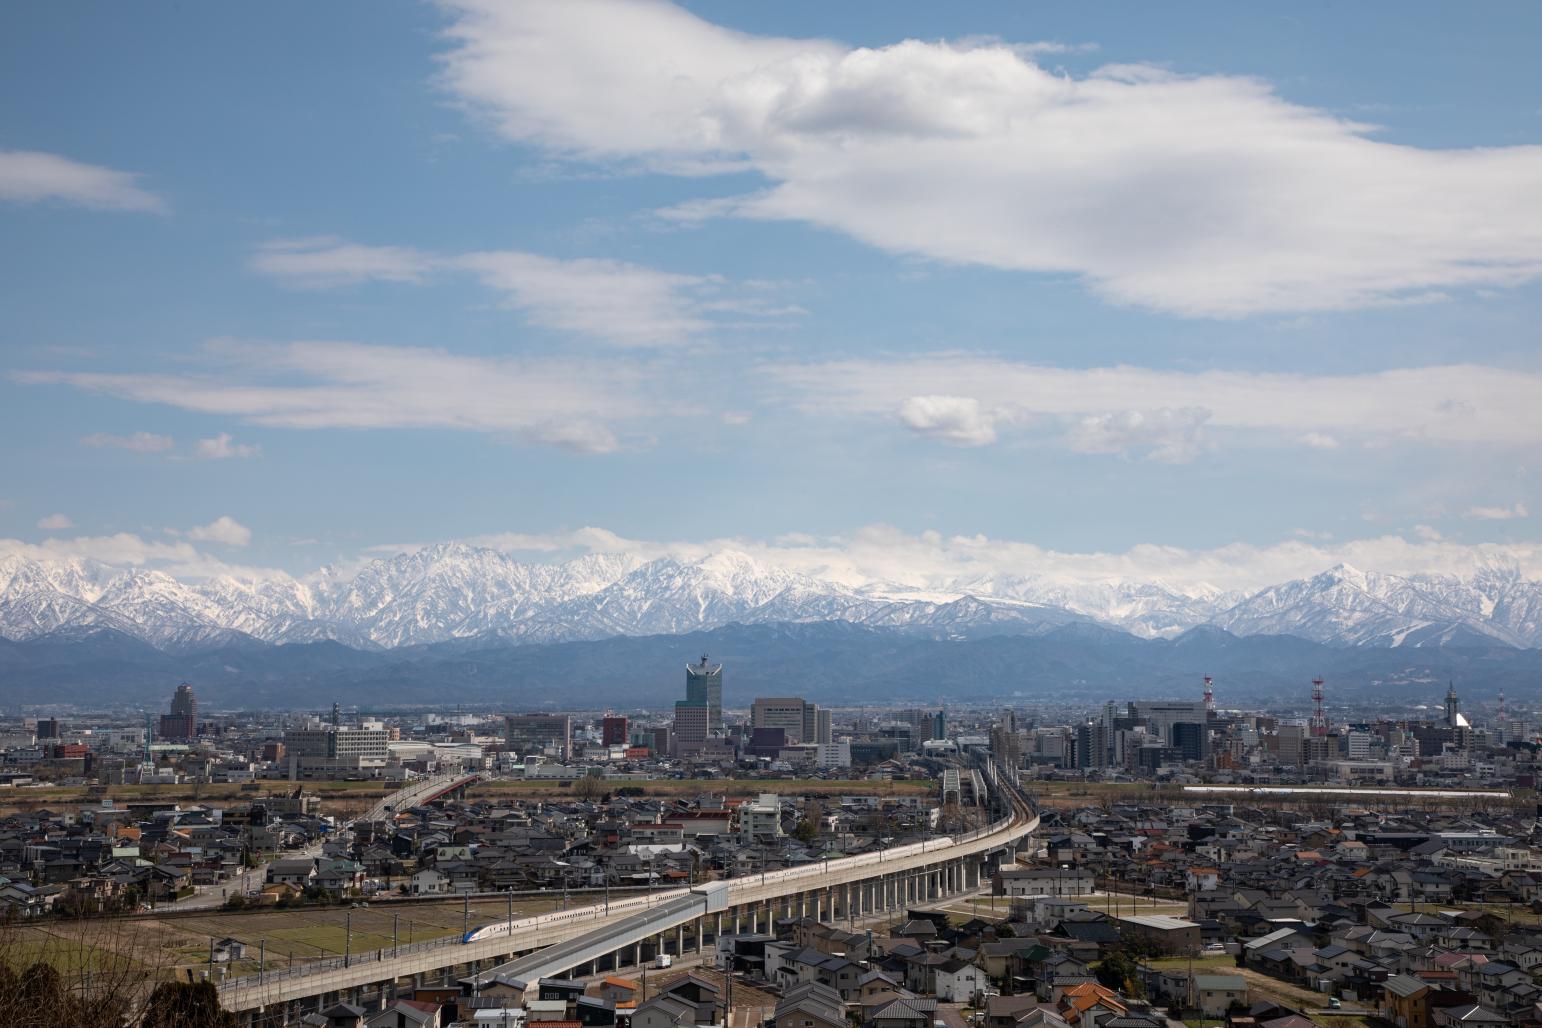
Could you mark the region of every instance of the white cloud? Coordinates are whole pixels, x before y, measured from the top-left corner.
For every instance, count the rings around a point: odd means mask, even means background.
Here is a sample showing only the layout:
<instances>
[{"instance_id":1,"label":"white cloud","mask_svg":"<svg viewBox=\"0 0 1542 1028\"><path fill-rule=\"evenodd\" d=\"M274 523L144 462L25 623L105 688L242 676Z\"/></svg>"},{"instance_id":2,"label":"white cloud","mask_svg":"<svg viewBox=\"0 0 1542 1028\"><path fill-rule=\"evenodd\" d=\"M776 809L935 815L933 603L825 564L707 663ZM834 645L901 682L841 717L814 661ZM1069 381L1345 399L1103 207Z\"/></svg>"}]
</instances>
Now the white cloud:
<instances>
[{"instance_id":1,"label":"white cloud","mask_svg":"<svg viewBox=\"0 0 1542 1028\"><path fill-rule=\"evenodd\" d=\"M1463 517L1470 519L1485 520L1503 520L1524 519L1529 517L1529 510L1526 504L1522 502L1518 502L1509 507L1499 506L1476 506L1470 507L1463 513Z\"/></svg>"},{"instance_id":2,"label":"white cloud","mask_svg":"<svg viewBox=\"0 0 1542 1028\"><path fill-rule=\"evenodd\" d=\"M1207 409L1192 407L1179 409L1163 408L1149 411L1129 410L1086 416L1075 422L1068 433L1069 447L1076 452L1094 454L1140 454L1149 459L1167 463L1187 463L1207 446L1203 429L1211 414Z\"/></svg>"},{"instance_id":3,"label":"white cloud","mask_svg":"<svg viewBox=\"0 0 1542 1028\"><path fill-rule=\"evenodd\" d=\"M189 538L195 541L212 542L231 547L245 547L251 542L252 536L251 530L227 515L219 517L209 524L192 528L187 533Z\"/></svg>"},{"instance_id":4,"label":"white cloud","mask_svg":"<svg viewBox=\"0 0 1542 1028\"><path fill-rule=\"evenodd\" d=\"M1148 66L1109 66L1079 78L1038 65L1032 44L906 41L879 48L852 48L832 41L755 36L727 30L669 4L592 0L516 5L491 0L449 0L455 13L441 84L501 136L577 160L641 162L655 169L697 175L753 168L772 184L758 195L710 202L716 213L806 221L839 230L886 250L1003 269L1076 274L1107 298L1193 317L1340 308L1432 298L1442 290L1513 285L1542 275L1542 212L1533 188L1542 174L1542 146L1425 149L1377 141L1371 127L1283 99L1258 79L1214 74L1184 76Z\"/></svg>"},{"instance_id":5,"label":"white cloud","mask_svg":"<svg viewBox=\"0 0 1542 1028\"><path fill-rule=\"evenodd\" d=\"M34 560L60 560L77 559L97 561L116 567L154 567L179 578L200 579L229 575L250 579L288 578L287 574L276 569L232 565L203 553L185 540L171 543L146 539L131 533L121 533L109 536L81 536L67 539L49 538L35 544L13 539L0 538L0 557L15 555Z\"/></svg>"},{"instance_id":6,"label":"white cloud","mask_svg":"<svg viewBox=\"0 0 1542 1028\"><path fill-rule=\"evenodd\" d=\"M248 345L221 341L205 347L213 370L207 373L17 372L12 379L29 384L61 384L108 395L245 420L260 425L302 429L339 428L439 428L503 434L571 449L602 453L617 446L613 425L656 409L642 399L643 372L613 359L602 362L542 358L496 359L455 355L439 350L334 342L300 342L278 345ZM213 456L234 445L224 435L206 441Z\"/></svg>"},{"instance_id":7,"label":"white cloud","mask_svg":"<svg viewBox=\"0 0 1542 1028\"><path fill-rule=\"evenodd\" d=\"M524 312L534 323L627 346L649 346L681 343L704 332L713 324L702 315L698 302L687 292L706 281L700 277L672 274L618 261L592 259L558 260L526 253L505 251L468 254L456 260L456 266L474 272L484 284L504 294L509 305Z\"/></svg>"},{"instance_id":8,"label":"white cloud","mask_svg":"<svg viewBox=\"0 0 1542 1028\"><path fill-rule=\"evenodd\" d=\"M81 441L84 445L95 447L106 447L119 448L142 453L162 452L173 447L174 441L171 437L143 431L139 431L127 436L119 436L103 433L97 433L84 437Z\"/></svg>"},{"instance_id":9,"label":"white cloud","mask_svg":"<svg viewBox=\"0 0 1542 1028\"><path fill-rule=\"evenodd\" d=\"M312 289L354 285L369 281L418 283L432 270L433 258L407 247L359 245L329 236L288 240L274 240L262 245L250 260L252 268L295 288Z\"/></svg>"},{"instance_id":10,"label":"white cloud","mask_svg":"<svg viewBox=\"0 0 1542 1028\"><path fill-rule=\"evenodd\" d=\"M56 513L44 517L37 522L37 527L44 530L63 530L75 527L71 518L62 513Z\"/></svg>"},{"instance_id":11,"label":"white cloud","mask_svg":"<svg viewBox=\"0 0 1542 1028\"><path fill-rule=\"evenodd\" d=\"M404 247L359 245L329 236L267 243L252 258L251 267L293 288L320 289L377 281L418 284L435 274L468 274L501 295L509 308L520 311L531 323L624 346L665 346L686 343L717 327L736 323L729 316L759 325L805 314L800 307L772 302L753 293L765 289L764 283L737 286L718 277L672 273L622 261L593 258L558 259L520 251L488 251L442 256Z\"/></svg>"},{"instance_id":12,"label":"white cloud","mask_svg":"<svg viewBox=\"0 0 1542 1028\"><path fill-rule=\"evenodd\" d=\"M1430 542L1440 541L1444 536L1432 526L1425 524L1414 525L1413 533L1422 540Z\"/></svg>"},{"instance_id":13,"label":"white cloud","mask_svg":"<svg viewBox=\"0 0 1542 1028\"><path fill-rule=\"evenodd\" d=\"M691 542L638 540L595 527L560 533L486 535L467 541L515 552L547 553L555 560L578 552L625 553L645 560L668 556L689 561L726 548L741 551L767 564L854 587L896 585L919 591L946 590L961 581L985 582L1020 577L1061 584L1159 582L1177 590L1195 593L1254 589L1313 574L1340 563L1385 573L1467 575L1482 566L1514 565L1530 578L1542 579L1542 544L1528 543L1467 545L1443 540L1411 540L1395 534L1334 543L1323 538L1286 540L1268 545L1234 543L1204 550L1149 543L1114 552L1067 552L1022 541L974 535L946 535L933 531L912 533L880 523L845 534L821 537L792 532L769 542L736 536Z\"/></svg>"},{"instance_id":14,"label":"white cloud","mask_svg":"<svg viewBox=\"0 0 1542 1028\"><path fill-rule=\"evenodd\" d=\"M1332 450L1339 448L1339 442L1332 436L1316 432L1309 432L1302 435L1298 440L1303 444L1313 449Z\"/></svg>"},{"instance_id":15,"label":"white cloud","mask_svg":"<svg viewBox=\"0 0 1542 1028\"><path fill-rule=\"evenodd\" d=\"M1093 450L1143 429L1153 434L1153 451L1167 460L1188 455L1201 440L1200 425L1211 436L1251 434L1285 442L1313 432L1357 439L1524 447L1542 444L1542 374L1473 365L1436 366L1347 375L1318 375L1228 371L1193 372L1121 366L1079 369L1055 368L966 353L946 353L895 359L859 359L761 366L763 376L791 392L793 401L810 411L839 410L882 418L916 394L975 398L981 410L995 412L997 429L1009 423L1032 427L1046 420L1067 427L1071 445ZM1136 424L1129 411L1147 411Z\"/></svg>"},{"instance_id":16,"label":"white cloud","mask_svg":"<svg viewBox=\"0 0 1542 1028\"><path fill-rule=\"evenodd\" d=\"M195 450L196 456L201 459L242 459L260 455L260 445L235 443L229 433L220 433L213 437L199 440Z\"/></svg>"},{"instance_id":17,"label":"white cloud","mask_svg":"<svg viewBox=\"0 0 1542 1028\"><path fill-rule=\"evenodd\" d=\"M58 155L34 151L0 151L0 201L30 203L51 200L92 208L132 211L165 212L167 207L163 199L137 186L135 175L104 167L81 163Z\"/></svg>"},{"instance_id":18,"label":"white cloud","mask_svg":"<svg viewBox=\"0 0 1542 1028\"><path fill-rule=\"evenodd\" d=\"M906 427L916 432L957 446L974 447L987 445L996 441L997 435L993 416L981 410L978 400L969 397L937 395L920 395L906 398L899 406L899 418Z\"/></svg>"}]
</instances>

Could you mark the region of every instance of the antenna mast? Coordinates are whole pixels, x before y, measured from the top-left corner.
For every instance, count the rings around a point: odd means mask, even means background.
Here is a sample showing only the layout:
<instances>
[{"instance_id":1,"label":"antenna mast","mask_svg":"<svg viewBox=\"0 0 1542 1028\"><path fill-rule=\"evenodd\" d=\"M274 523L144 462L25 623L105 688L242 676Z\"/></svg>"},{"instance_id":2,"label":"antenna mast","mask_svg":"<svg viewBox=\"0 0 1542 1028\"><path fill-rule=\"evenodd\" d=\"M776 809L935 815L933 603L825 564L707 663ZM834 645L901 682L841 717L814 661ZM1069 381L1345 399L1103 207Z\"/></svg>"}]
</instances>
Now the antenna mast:
<instances>
[{"instance_id":1,"label":"antenna mast","mask_svg":"<svg viewBox=\"0 0 1542 1028\"><path fill-rule=\"evenodd\" d=\"M1319 677L1312 680L1312 697L1314 709L1310 722L1311 735L1315 737L1322 737L1327 735L1328 723L1323 705L1324 697L1324 680Z\"/></svg>"}]
</instances>

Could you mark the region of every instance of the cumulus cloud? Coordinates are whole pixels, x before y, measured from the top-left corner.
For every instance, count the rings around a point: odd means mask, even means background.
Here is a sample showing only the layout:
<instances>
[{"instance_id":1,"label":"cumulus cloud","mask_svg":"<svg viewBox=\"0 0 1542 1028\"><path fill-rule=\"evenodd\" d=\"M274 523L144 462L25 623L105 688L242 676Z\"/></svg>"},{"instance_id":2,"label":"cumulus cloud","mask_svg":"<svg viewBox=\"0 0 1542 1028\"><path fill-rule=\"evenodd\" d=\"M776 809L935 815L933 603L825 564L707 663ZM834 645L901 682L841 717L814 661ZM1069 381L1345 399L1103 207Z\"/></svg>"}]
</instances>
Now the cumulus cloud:
<instances>
[{"instance_id":1,"label":"cumulus cloud","mask_svg":"<svg viewBox=\"0 0 1542 1028\"><path fill-rule=\"evenodd\" d=\"M321 289L376 281L419 284L434 274L471 276L501 296L506 306L523 314L531 323L621 346L646 347L676 345L698 338L714 328L743 322L766 324L805 313L795 306L771 302L755 293L765 288L763 283L736 285L717 276L677 274L618 260L590 258L560 259L512 250L485 251L454 255L435 255L407 247L362 245L330 237L266 243L251 259L252 268L294 288Z\"/></svg>"},{"instance_id":2,"label":"cumulus cloud","mask_svg":"<svg viewBox=\"0 0 1542 1028\"><path fill-rule=\"evenodd\" d=\"M899 418L906 427L916 432L957 446L972 447L987 445L996 441L997 435L993 417L982 411L978 400L969 397L936 395L921 395L906 398L899 406Z\"/></svg>"},{"instance_id":3,"label":"cumulus cloud","mask_svg":"<svg viewBox=\"0 0 1542 1028\"><path fill-rule=\"evenodd\" d=\"M168 209L161 198L139 187L133 174L75 161L59 155L35 151L0 151L0 201L23 203L55 201L89 208L162 213Z\"/></svg>"},{"instance_id":4,"label":"cumulus cloud","mask_svg":"<svg viewBox=\"0 0 1542 1028\"><path fill-rule=\"evenodd\" d=\"M260 455L260 446L253 444L243 444L234 442L232 436L227 433L220 433L213 437L199 440L195 449L196 456L201 459L242 459Z\"/></svg>"},{"instance_id":5,"label":"cumulus cloud","mask_svg":"<svg viewBox=\"0 0 1542 1028\"><path fill-rule=\"evenodd\" d=\"M36 385L60 384L107 395L244 420L254 424L299 429L344 428L438 428L492 433L584 452L607 452L619 445L612 426L658 408L642 396L643 371L613 360L602 362L543 358L498 359L455 355L441 350L335 342L297 342L275 346L219 342L206 345L205 355L213 371L175 374L47 371L12 373L13 380ZM199 444L203 456L244 456L225 433Z\"/></svg>"},{"instance_id":6,"label":"cumulus cloud","mask_svg":"<svg viewBox=\"0 0 1542 1028\"><path fill-rule=\"evenodd\" d=\"M1299 442L1311 448L1325 450L1333 450L1339 447L1338 441L1332 436L1316 432L1308 432L1299 437Z\"/></svg>"},{"instance_id":7,"label":"cumulus cloud","mask_svg":"<svg viewBox=\"0 0 1542 1028\"><path fill-rule=\"evenodd\" d=\"M1462 516L1469 519L1484 520L1503 520L1524 519L1529 517L1529 510L1526 504L1522 502L1518 502L1510 506L1475 506L1467 508Z\"/></svg>"},{"instance_id":8,"label":"cumulus cloud","mask_svg":"<svg viewBox=\"0 0 1542 1028\"><path fill-rule=\"evenodd\" d=\"M103 433L97 433L84 437L81 441L84 445L101 448L102 447L119 448L135 452L146 453L162 452L173 447L174 441L171 437L143 431L139 431L126 436L120 436Z\"/></svg>"},{"instance_id":9,"label":"cumulus cloud","mask_svg":"<svg viewBox=\"0 0 1542 1028\"><path fill-rule=\"evenodd\" d=\"M1407 441L1435 444L1529 447L1542 444L1542 374L1473 365L1432 366L1343 375L1229 371L1196 372L1121 366L1081 369L1055 368L963 352L890 359L857 359L762 366L763 377L790 393L793 401L809 410L836 410L884 418L914 395L972 397L982 411L994 412L998 429L1009 422L1031 427L1045 421L1064 426L1070 446L1085 452L1119 452L1144 435L1150 455L1166 460L1190 458L1207 440L1226 434L1289 442L1312 432L1369 441Z\"/></svg>"},{"instance_id":10,"label":"cumulus cloud","mask_svg":"<svg viewBox=\"0 0 1542 1028\"><path fill-rule=\"evenodd\" d=\"M1211 413L1205 408L1161 409L1148 411L1128 410L1083 417L1074 423L1067 436L1070 448L1079 453L1128 455L1134 453L1163 463L1185 463L1190 461L1207 445L1202 430Z\"/></svg>"},{"instance_id":11,"label":"cumulus cloud","mask_svg":"<svg viewBox=\"0 0 1542 1028\"><path fill-rule=\"evenodd\" d=\"M63 530L75 527L71 518L62 513L55 513L44 517L37 522L37 527L44 530Z\"/></svg>"},{"instance_id":12,"label":"cumulus cloud","mask_svg":"<svg viewBox=\"0 0 1542 1028\"><path fill-rule=\"evenodd\" d=\"M859 49L826 40L758 36L724 29L670 4L596 0L514 5L491 0L448 0L454 14L441 84L498 135L574 161L638 161L655 170L695 175L754 169L771 184L760 194L711 202L711 214L801 220L838 230L885 250L995 268L1076 275L1111 300L1194 317L1335 309L1428 298L1446 289L1513 285L1542 275L1542 212L1533 187L1542 174L1542 146L1426 149L1377 140L1372 127L1284 99L1258 78L1215 74L1184 75L1144 65L1107 66L1079 77L1039 65L1034 47L987 40L900 43Z\"/></svg>"},{"instance_id":13,"label":"cumulus cloud","mask_svg":"<svg viewBox=\"0 0 1542 1028\"><path fill-rule=\"evenodd\" d=\"M245 547L251 542L252 536L251 530L227 515L219 517L207 525L194 527L188 531L188 537L194 541L211 542L233 547Z\"/></svg>"}]
</instances>

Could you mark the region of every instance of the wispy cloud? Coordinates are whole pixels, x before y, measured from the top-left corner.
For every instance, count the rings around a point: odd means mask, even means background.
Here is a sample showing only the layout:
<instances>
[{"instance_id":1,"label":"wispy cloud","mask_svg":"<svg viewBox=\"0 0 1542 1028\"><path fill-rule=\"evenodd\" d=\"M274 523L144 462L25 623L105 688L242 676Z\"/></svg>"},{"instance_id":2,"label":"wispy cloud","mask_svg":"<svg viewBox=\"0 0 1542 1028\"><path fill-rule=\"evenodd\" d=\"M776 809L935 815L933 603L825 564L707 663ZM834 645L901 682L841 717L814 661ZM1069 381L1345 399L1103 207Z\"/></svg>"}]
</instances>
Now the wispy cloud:
<instances>
[{"instance_id":1,"label":"wispy cloud","mask_svg":"<svg viewBox=\"0 0 1542 1028\"><path fill-rule=\"evenodd\" d=\"M1529 518L1529 508L1524 502L1518 502L1510 506L1473 506L1466 509L1463 514L1463 518L1481 520L1511 520Z\"/></svg>"},{"instance_id":2,"label":"wispy cloud","mask_svg":"<svg viewBox=\"0 0 1542 1028\"><path fill-rule=\"evenodd\" d=\"M1212 413L1206 408L1191 407L1179 409L1163 408L1148 411L1126 410L1086 416L1075 421L1068 432L1069 447L1076 452L1094 454L1140 455L1163 463L1187 463L1208 446L1203 430Z\"/></svg>"},{"instance_id":3,"label":"wispy cloud","mask_svg":"<svg viewBox=\"0 0 1542 1028\"><path fill-rule=\"evenodd\" d=\"M62 513L56 513L44 517L37 522L37 527L44 530L66 530L74 527L74 522L70 517Z\"/></svg>"},{"instance_id":4,"label":"wispy cloud","mask_svg":"<svg viewBox=\"0 0 1542 1028\"><path fill-rule=\"evenodd\" d=\"M498 434L582 453L609 453L621 445L613 426L655 409L642 397L643 371L615 360L600 362L544 358L498 359L456 355L440 350L335 342L300 342L278 345L253 345L223 342L206 346L210 372L173 374L47 371L12 373L13 380L34 385L61 384L96 393L242 419L254 424L299 429L344 428L444 428ZM240 446L224 433L200 444L208 456L235 456Z\"/></svg>"},{"instance_id":5,"label":"wispy cloud","mask_svg":"<svg viewBox=\"0 0 1542 1028\"><path fill-rule=\"evenodd\" d=\"M391 246L369 246L351 243L334 236L320 236L297 239L273 240L261 245L250 260L250 266L258 272L281 281L290 287L302 289L324 289L376 281L403 283L419 283L433 270L434 258L412 248Z\"/></svg>"},{"instance_id":6,"label":"wispy cloud","mask_svg":"<svg viewBox=\"0 0 1542 1028\"><path fill-rule=\"evenodd\" d=\"M772 184L755 196L683 205L677 212L801 220L838 230L887 251L997 268L1076 275L1107 299L1187 316L1228 317L1257 313L1340 309L1438 298L1448 290L1512 285L1542 276L1542 212L1533 186L1542 176L1542 146L1426 149L1377 141L1370 126L1283 99L1259 79L1219 74L1183 75L1149 65L1109 65L1079 78L1038 63L1061 46L968 40L853 48L827 40L761 36L728 30L671 4L589 0L519 6L492 0L447 0L455 14L441 84L503 138L544 148L557 157L611 165L624 160L684 176L753 169Z\"/></svg>"},{"instance_id":7,"label":"wispy cloud","mask_svg":"<svg viewBox=\"0 0 1542 1028\"><path fill-rule=\"evenodd\" d=\"M553 560L579 553L628 554L645 560L666 557L689 560L727 549L743 552L769 565L858 588L892 584L918 590L944 589L963 581L988 582L1017 577L1067 584L1159 581L1177 589L1194 592L1250 590L1309 575L1341 563L1385 573L1467 575L1484 566L1515 566L1529 577L1542 580L1542 544L1464 544L1437 538L1415 529L1410 538L1394 534L1331 543L1325 533L1294 533L1299 537L1261 545L1234 543L1201 550L1148 542L1117 551L1064 551L1020 540L974 535L951 535L930 531L911 533L887 524L873 524L848 533L818 536L793 532L770 541L744 537L725 537L693 541L663 541L628 538L598 526L551 534L523 533L488 534L468 541L518 553L549 554Z\"/></svg>"},{"instance_id":8,"label":"wispy cloud","mask_svg":"<svg viewBox=\"0 0 1542 1028\"><path fill-rule=\"evenodd\" d=\"M175 445L173 437L142 431L138 431L126 436L97 433L85 437L80 441L87 446L102 448L117 448L142 453L151 453L162 452L170 449Z\"/></svg>"},{"instance_id":9,"label":"wispy cloud","mask_svg":"<svg viewBox=\"0 0 1542 1028\"><path fill-rule=\"evenodd\" d=\"M16 203L33 203L51 201L99 209L164 213L168 208L164 200L139 186L135 175L105 167L78 162L59 155L36 151L0 151L0 200Z\"/></svg>"},{"instance_id":10,"label":"wispy cloud","mask_svg":"<svg viewBox=\"0 0 1542 1028\"><path fill-rule=\"evenodd\" d=\"M407 247L361 245L330 237L273 242L259 249L250 262L253 269L294 288L321 289L378 281L419 285L433 275L470 275L501 297L506 307L520 312L533 324L626 347L674 346L701 338L714 329L746 321L765 325L805 313L794 305L772 303L759 294L761 285L741 287L718 276L673 273L623 261L593 258L559 259L521 251L497 250L451 255L435 255Z\"/></svg>"},{"instance_id":11,"label":"wispy cloud","mask_svg":"<svg viewBox=\"0 0 1542 1028\"><path fill-rule=\"evenodd\" d=\"M960 436L978 446L1014 427L1021 432L1059 432L1071 449L1091 453L1141 452L1161 460L1185 460L1226 438L1323 447L1331 432L1331 438L1490 446L1535 446L1542 442L1542 412L1534 398L1542 393L1542 374L1471 365L1409 368L1348 375L1228 371L1191 372L1138 367L1056 368L967 353L949 353L887 359L880 358L764 365L760 372L806 410L884 417L919 398L946 397L946 408L967 427ZM917 407L922 425L942 414Z\"/></svg>"}]
</instances>

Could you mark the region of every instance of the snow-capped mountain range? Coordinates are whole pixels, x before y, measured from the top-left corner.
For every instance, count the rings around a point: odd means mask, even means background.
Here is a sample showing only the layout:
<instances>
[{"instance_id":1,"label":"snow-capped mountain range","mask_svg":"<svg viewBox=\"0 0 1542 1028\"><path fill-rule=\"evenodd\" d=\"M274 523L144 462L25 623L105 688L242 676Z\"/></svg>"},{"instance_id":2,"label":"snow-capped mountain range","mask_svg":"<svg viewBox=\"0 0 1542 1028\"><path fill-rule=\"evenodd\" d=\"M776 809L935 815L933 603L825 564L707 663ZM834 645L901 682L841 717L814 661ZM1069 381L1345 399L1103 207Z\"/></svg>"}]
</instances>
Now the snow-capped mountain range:
<instances>
[{"instance_id":1,"label":"snow-capped mountain range","mask_svg":"<svg viewBox=\"0 0 1542 1028\"><path fill-rule=\"evenodd\" d=\"M696 560L642 559L620 554L595 554L556 564L522 563L497 550L451 542L372 562L352 575L326 568L305 578L217 579L186 583L156 570L116 568L85 560L38 561L17 555L0 557L0 637L18 640L60 638L105 627L173 652L233 644L335 641L357 648L390 648L468 638L539 643L688 632L736 623L840 621L951 638L1040 633L1074 622L1101 624L1145 638L1170 637L1204 624L1240 635L1293 635L1329 644L1385 646L1450 645L1542 646L1542 585L1512 569L1483 567L1467 577L1433 575L1399 576L1363 571L1344 565L1247 595L1211 590L1182 591L1154 582L1072 585L1026 577L965 578L922 593L902 586L877 584L855 589L765 564L739 551L721 551Z\"/></svg>"}]
</instances>

